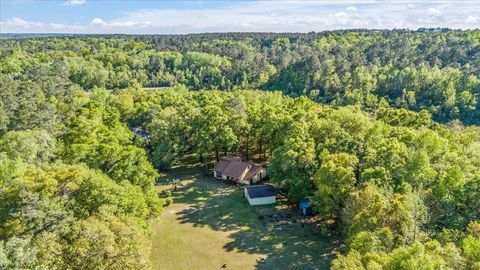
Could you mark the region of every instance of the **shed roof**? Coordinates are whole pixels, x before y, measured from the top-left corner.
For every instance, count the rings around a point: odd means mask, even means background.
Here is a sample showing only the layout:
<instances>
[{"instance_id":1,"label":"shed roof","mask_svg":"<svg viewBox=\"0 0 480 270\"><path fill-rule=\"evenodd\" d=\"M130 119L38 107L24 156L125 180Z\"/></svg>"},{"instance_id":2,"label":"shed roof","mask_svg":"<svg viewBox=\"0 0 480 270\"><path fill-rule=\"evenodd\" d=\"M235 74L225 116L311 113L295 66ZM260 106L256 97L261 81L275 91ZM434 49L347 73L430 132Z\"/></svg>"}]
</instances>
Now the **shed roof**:
<instances>
[{"instance_id":1,"label":"shed roof","mask_svg":"<svg viewBox=\"0 0 480 270\"><path fill-rule=\"evenodd\" d=\"M264 185L252 185L245 187L247 189L248 195L251 198L255 198L266 197L275 196L276 194L274 187L271 185L266 184Z\"/></svg>"},{"instance_id":2,"label":"shed roof","mask_svg":"<svg viewBox=\"0 0 480 270\"><path fill-rule=\"evenodd\" d=\"M299 204L300 204L300 207L303 208L307 208L311 206L311 202L310 199L302 199Z\"/></svg>"}]
</instances>

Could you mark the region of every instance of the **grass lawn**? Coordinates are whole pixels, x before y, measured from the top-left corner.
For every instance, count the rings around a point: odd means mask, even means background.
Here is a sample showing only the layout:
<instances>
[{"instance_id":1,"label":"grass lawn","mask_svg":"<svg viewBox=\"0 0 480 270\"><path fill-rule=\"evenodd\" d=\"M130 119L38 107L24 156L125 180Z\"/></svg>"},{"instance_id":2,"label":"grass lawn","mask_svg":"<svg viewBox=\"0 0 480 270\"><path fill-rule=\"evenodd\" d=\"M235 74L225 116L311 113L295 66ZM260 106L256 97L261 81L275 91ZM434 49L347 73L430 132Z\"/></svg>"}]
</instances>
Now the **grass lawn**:
<instances>
[{"instance_id":1,"label":"grass lawn","mask_svg":"<svg viewBox=\"0 0 480 270\"><path fill-rule=\"evenodd\" d=\"M173 178L177 178L183 181L183 186L173 193L174 203L164 209L164 212L152 225L154 231L153 240L152 258L154 269L223 269L221 265L226 264L226 269L328 269L335 250L331 241L322 237L312 229L301 229L289 231L269 232L258 218L257 210L250 206L243 196L244 190L203 175L202 166L191 166L183 165L175 168L162 178L160 182ZM265 263L256 263L259 256L267 259ZM159 190L170 188L167 184L158 186Z\"/></svg>"}]
</instances>

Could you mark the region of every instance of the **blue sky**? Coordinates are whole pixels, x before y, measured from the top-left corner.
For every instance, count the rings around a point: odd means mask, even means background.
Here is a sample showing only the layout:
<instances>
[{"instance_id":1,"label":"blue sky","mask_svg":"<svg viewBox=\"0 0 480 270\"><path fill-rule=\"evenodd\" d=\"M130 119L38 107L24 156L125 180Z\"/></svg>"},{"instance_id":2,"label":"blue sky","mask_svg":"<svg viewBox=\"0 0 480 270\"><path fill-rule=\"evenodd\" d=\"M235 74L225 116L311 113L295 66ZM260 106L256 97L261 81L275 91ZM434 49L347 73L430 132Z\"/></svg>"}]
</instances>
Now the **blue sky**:
<instances>
[{"instance_id":1,"label":"blue sky","mask_svg":"<svg viewBox=\"0 0 480 270\"><path fill-rule=\"evenodd\" d=\"M380 0L346 1L342 0L332 1L291 1L281 0L221 1L217 0L191 1L179 0L175 1L157 0L122 1L106 0L0 0L0 33L116 33L139 34L162 34L214 32L302 32L358 28L380 29L405 28L416 29L422 27L447 27L457 29L467 29L480 28L480 1L390 1Z\"/></svg>"}]
</instances>

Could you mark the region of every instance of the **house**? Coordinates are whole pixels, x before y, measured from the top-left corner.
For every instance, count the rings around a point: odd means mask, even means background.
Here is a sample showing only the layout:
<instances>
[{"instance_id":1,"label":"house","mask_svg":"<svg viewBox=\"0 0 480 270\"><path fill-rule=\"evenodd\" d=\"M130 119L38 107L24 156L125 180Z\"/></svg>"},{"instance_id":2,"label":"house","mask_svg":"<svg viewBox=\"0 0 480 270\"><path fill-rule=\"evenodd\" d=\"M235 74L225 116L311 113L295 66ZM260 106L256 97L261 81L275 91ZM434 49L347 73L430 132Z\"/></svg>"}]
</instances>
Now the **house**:
<instances>
[{"instance_id":1,"label":"house","mask_svg":"<svg viewBox=\"0 0 480 270\"><path fill-rule=\"evenodd\" d=\"M250 185L244 188L245 197L246 197L250 205L259 205L272 204L276 202L276 193L274 187L271 185L266 184L264 185Z\"/></svg>"},{"instance_id":2,"label":"house","mask_svg":"<svg viewBox=\"0 0 480 270\"><path fill-rule=\"evenodd\" d=\"M256 183L260 180L266 176L266 169L262 165L254 163L243 161L238 157L221 157L213 169L214 173L214 177L218 179L228 180L244 184L250 185Z\"/></svg>"},{"instance_id":3,"label":"house","mask_svg":"<svg viewBox=\"0 0 480 270\"><path fill-rule=\"evenodd\" d=\"M299 209L302 214L306 216L310 216L314 214L315 212L314 210L311 202L310 199L302 199L299 203Z\"/></svg>"}]
</instances>

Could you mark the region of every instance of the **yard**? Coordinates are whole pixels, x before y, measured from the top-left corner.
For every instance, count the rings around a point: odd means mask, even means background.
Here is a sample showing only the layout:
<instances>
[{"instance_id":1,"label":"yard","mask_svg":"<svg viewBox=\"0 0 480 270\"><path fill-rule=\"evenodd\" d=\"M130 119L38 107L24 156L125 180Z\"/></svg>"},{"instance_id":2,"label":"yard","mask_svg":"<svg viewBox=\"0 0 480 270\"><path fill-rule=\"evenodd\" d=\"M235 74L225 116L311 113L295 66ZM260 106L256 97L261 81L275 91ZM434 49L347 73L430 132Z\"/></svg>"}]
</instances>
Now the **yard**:
<instances>
[{"instance_id":1,"label":"yard","mask_svg":"<svg viewBox=\"0 0 480 270\"><path fill-rule=\"evenodd\" d=\"M164 209L164 213L153 223L153 241L152 258L154 269L297 269L328 269L335 250L331 241L322 237L312 228L301 228L285 231L273 231L267 229L259 213L275 212L276 208L272 206L259 206L253 207L249 205L243 195L244 190L203 175L203 171L200 165L183 165L175 168L160 179L159 191L172 187L165 183L167 179L178 178L184 183L173 193L174 203ZM260 258L266 258L265 262L256 262Z\"/></svg>"}]
</instances>

